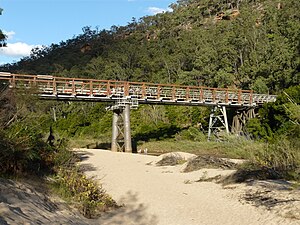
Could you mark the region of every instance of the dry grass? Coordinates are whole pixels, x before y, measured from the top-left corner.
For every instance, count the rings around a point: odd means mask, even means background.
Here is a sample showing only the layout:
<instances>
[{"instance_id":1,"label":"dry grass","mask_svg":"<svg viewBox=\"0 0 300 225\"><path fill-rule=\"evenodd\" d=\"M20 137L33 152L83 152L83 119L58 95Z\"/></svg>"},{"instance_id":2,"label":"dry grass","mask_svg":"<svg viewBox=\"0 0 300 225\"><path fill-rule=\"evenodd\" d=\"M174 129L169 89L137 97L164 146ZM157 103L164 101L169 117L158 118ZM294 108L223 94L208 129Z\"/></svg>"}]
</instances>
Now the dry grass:
<instances>
[{"instance_id":1,"label":"dry grass","mask_svg":"<svg viewBox=\"0 0 300 225\"><path fill-rule=\"evenodd\" d=\"M252 153L262 148L266 144L251 141L239 138L235 139L237 140L232 140L224 142L212 142L204 141L198 142L185 140L179 141L174 139L161 141L149 142L144 143L138 146L138 149L148 149L148 153L158 155L170 152L175 152L177 151L186 152L198 155L210 155L219 157L232 158L248 159Z\"/></svg>"}]
</instances>

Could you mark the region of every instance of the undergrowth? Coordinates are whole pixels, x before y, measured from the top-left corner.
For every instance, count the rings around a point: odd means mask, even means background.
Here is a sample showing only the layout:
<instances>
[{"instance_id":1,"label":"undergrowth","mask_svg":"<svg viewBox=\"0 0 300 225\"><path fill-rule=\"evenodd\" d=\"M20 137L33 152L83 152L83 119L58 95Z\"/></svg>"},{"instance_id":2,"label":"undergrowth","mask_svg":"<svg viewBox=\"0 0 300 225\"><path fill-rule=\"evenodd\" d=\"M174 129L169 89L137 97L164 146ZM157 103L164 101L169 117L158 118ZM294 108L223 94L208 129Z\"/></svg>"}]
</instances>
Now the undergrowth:
<instances>
[{"instance_id":1,"label":"undergrowth","mask_svg":"<svg viewBox=\"0 0 300 225\"><path fill-rule=\"evenodd\" d=\"M170 152L174 152L178 151L192 153L198 155L211 155L221 157L229 158L248 159L252 153L258 149L262 149L265 144L261 142L256 142L239 137L230 138L230 140L222 142L210 142L205 140L201 141L183 140L170 139L161 141L146 142L138 144L138 149L148 149L148 153L156 155L162 154Z\"/></svg>"},{"instance_id":2,"label":"undergrowth","mask_svg":"<svg viewBox=\"0 0 300 225\"><path fill-rule=\"evenodd\" d=\"M79 210L85 218L92 218L97 217L101 213L113 208L117 207L116 203L105 191L101 186L101 185L92 179L87 177L75 168L72 169L60 168L57 173L55 177L55 188L58 193L65 199L74 204Z\"/></svg>"},{"instance_id":3,"label":"undergrowth","mask_svg":"<svg viewBox=\"0 0 300 225\"><path fill-rule=\"evenodd\" d=\"M299 143L295 143L291 141L287 138L283 136L277 138L274 142L270 144L264 149L260 149L254 153L251 160L256 165L261 168L265 168L277 174L277 178L282 179L296 180L300 181L300 147Z\"/></svg>"},{"instance_id":4,"label":"undergrowth","mask_svg":"<svg viewBox=\"0 0 300 225\"><path fill-rule=\"evenodd\" d=\"M80 171L80 166L76 165L78 160L75 153L69 150L65 147L60 148L55 158L55 170L54 181L53 185L55 192L68 201L76 206L82 214L84 216L87 218L93 218L108 210L112 208L116 208L117 206L116 202L109 196L97 181L93 180L93 178L88 178L84 173Z\"/></svg>"}]
</instances>

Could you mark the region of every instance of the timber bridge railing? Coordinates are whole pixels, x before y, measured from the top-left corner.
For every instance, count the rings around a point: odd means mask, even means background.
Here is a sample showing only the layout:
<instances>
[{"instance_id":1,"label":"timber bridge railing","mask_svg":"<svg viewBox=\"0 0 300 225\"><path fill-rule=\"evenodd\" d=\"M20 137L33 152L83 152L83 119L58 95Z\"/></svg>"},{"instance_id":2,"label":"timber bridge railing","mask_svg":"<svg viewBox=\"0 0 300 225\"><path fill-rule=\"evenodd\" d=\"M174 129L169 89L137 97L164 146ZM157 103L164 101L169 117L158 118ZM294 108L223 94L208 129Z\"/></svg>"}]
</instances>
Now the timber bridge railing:
<instances>
[{"instance_id":1,"label":"timber bridge railing","mask_svg":"<svg viewBox=\"0 0 300 225\"><path fill-rule=\"evenodd\" d=\"M22 89L32 88L41 99L74 101L112 102L116 103L110 108L114 112L113 123L113 130L112 151L123 151L124 147L127 152L132 151L130 131L130 108L137 108L139 104L160 104L175 105L198 106L209 106L213 108L210 117L208 136L209 137L219 131L223 126L228 134L229 128L226 112L226 108L236 108L240 118L233 119L233 123L232 128L236 133L241 132L243 125L247 119L254 117L254 108L268 102L274 102L277 96L264 94L256 94L251 90L247 90L223 88L213 88L197 86L187 86L171 84L158 84L143 82L136 82L104 80L59 77L47 75L30 75L12 74L4 72L0 72L0 80L11 88ZM123 146L117 143L121 143L123 138ZM119 121L123 121L121 126Z\"/></svg>"}]
</instances>

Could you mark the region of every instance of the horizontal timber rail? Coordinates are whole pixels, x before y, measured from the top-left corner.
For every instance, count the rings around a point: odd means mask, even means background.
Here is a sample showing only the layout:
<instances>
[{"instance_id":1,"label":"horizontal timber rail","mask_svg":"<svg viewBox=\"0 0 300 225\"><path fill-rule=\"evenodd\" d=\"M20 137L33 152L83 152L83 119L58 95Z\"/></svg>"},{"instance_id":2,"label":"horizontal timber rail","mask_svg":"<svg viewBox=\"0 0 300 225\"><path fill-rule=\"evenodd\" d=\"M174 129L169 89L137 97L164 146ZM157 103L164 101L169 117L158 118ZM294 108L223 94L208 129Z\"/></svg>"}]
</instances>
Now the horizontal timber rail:
<instances>
[{"instance_id":1,"label":"horizontal timber rail","mask_svg":"<svg viewBox=\"0 0 300 225\"><path fill-rule=\"evenodd\" d=\"M219 105L233 107L254 107L269 102L274 102L277 96L264 94L254 94L252 90L229 89L221 88L212 88L197 86L187 86L167 84L157 84L141 82L130 82L124 81L102 80L72 78L58 77L47 75L23 75L0 72L0 79L2 83L7 83L12 88L35 88L39 97L43 99L64 100L90 101L103 102L113 102L126 99L134 99L143 104L160 104L183 105L193 105L214 106Z\"/></svg>"}]
</instances>

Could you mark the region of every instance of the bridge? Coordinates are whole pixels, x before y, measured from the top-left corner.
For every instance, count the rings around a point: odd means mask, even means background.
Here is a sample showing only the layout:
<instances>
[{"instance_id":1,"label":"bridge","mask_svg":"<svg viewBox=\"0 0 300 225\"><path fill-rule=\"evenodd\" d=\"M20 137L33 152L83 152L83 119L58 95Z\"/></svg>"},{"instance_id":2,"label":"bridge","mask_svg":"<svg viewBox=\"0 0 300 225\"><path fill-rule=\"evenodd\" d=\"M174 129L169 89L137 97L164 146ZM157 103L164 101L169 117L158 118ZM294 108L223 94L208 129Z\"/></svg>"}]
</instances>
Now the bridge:
<instances>
[{"instance_id":1,"label":"bridge","mask_svg":"<svg viewBox=\"0 0 300 225\"><path fill-rule=\"evenodd\" d=\"M213 88L197 86L187 86L171 84L158 84L143 82L136 82L74 78L60 77L48 75L35 75L13 74L4 72L0 72L0 80L11 88L22 89L33 89L40 99L51 100L76 101L97 102L111 102L115 103L109 109L113 111L112 138L111 151L119 151L132 152L130 125L130 109L136 109L139 104L153 104L174 105L197 106L204 106L211 107L211 112L209 122L208 138L222 130L229 134L229 128L226 110L228 108L232 108L236 111L231 128L231 132L238 133L242 132L244 126L247 120L255 116L254 109L268 102L273 102L277 99L275 95L260 94L256 94L251 90L247 90L223 88Z\"/></svg>"}]
</instances>

